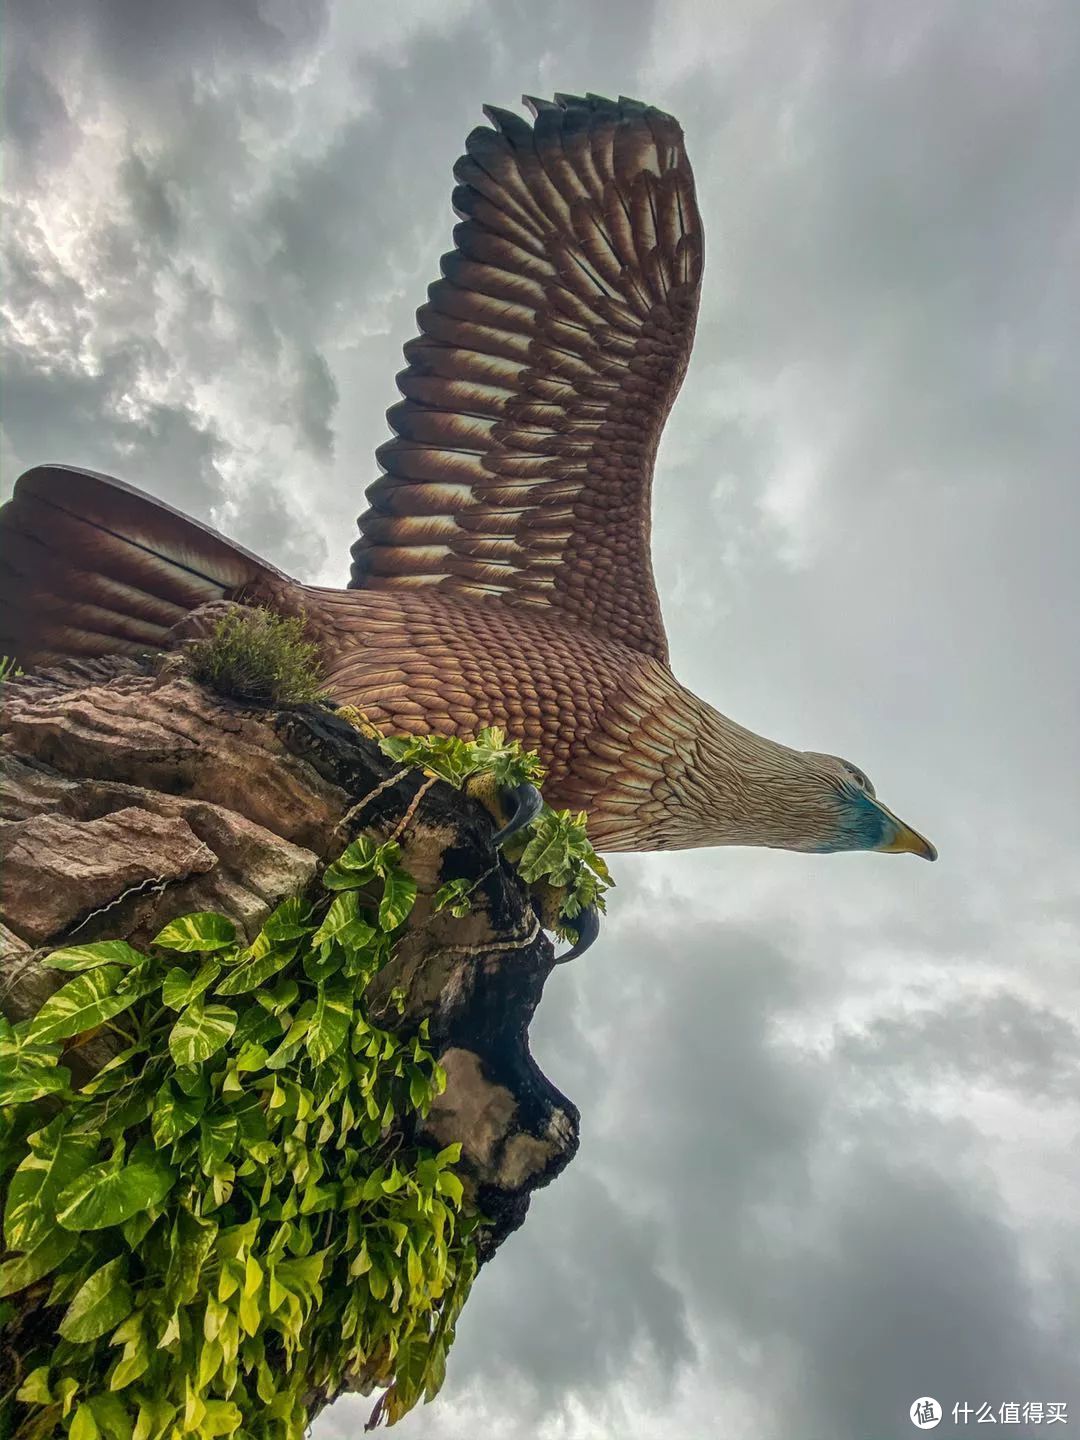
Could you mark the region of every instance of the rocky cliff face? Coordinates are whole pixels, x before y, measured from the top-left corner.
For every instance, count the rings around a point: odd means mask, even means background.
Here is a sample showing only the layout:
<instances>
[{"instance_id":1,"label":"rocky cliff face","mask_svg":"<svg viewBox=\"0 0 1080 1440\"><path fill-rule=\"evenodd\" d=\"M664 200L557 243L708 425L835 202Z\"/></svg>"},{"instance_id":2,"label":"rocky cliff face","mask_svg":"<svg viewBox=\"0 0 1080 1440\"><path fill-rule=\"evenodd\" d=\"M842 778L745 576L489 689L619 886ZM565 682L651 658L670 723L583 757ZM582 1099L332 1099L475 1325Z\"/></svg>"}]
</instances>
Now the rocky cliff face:
<instances>
[{"instance_id":1,"label":"rocky cliff face","mask_svg":"<svg viewBox=\"0 0 1080 1440\"><path fill-rule=\"evenodd\" d=\"M348 722L321 706L259 711L218 698L189 680L173 657L142 663L125 660L78 662L7 682L0 693L0 1005L11 1020L32 1014L64 977L40 966L41 955L59 946L117 937L142 947L171 919L197 910L223 911L250 939L278 901L312 887L324 867L359 833L398 840L419 892L407 935L369 990L369 1003L387 1026L411 1028L428 1018L433 1049L449 1078L426 1123L432 1144L462 1143L461 1173L493 1226L484 1232L484 1260L525 1216L531 1192L560 1173L578 1146L578 1110L540 1072L528 1050L527 1029L555 957L525 886L492 845L493 819L481 803L413 768L399 768ZM443 882L458 875L477 881L476 905L464 919L432 910L432 896ZM76 1074L92 1072L110 1053L100 1035L64 1058ZM406 995L403 1015L388 1000L400 986Z\"/></svg>"}]
</instances>

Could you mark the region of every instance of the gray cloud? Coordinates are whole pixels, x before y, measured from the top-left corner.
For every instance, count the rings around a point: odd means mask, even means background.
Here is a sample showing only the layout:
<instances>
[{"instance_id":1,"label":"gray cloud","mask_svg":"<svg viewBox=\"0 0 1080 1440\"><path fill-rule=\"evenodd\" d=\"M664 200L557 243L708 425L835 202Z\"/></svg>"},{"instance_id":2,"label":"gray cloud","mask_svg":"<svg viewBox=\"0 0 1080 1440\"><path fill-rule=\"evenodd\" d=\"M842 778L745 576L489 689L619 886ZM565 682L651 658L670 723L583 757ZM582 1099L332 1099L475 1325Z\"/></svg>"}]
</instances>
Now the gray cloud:
<instances>
[{"instance_id":1,"label":"gray cloud","mask_svg":"<svg viewBox=\"0 0 1080 1440\"><path fill-rule=\"evenodd\" d=\"M1065 1399L1077 1420L1077 1026L1080 902L1073 730L1080 699L1075 651L1078 416L1075 136L1080 128L1080 16L1066 0L981 5L792 0L720 10L705 1L515 5L465 1L386 11L339 5L9 7L8 135L4 469L57 457L116 472L217 524L297 575L339 584L414 312L450 241L450 169L483 102L560 89L640 94L684 121L705 215L709 257L695 359L659 456L654 555L678 673L730 715L790 743L847 754L871 772L884 799L941 844L940 864L734 851L621 859L606 937L581 966L555 973L533 1029L538 1061L583 1108L583 1151L480 1281L463 1317L444 1397L401 1426L405 1437L743 1437L855 1440L912 1434L906 1407L928 1391L946 1404ZM342 1400L315 1433L354 1434L360 1402Z\"/></svg>"}]
</instances>

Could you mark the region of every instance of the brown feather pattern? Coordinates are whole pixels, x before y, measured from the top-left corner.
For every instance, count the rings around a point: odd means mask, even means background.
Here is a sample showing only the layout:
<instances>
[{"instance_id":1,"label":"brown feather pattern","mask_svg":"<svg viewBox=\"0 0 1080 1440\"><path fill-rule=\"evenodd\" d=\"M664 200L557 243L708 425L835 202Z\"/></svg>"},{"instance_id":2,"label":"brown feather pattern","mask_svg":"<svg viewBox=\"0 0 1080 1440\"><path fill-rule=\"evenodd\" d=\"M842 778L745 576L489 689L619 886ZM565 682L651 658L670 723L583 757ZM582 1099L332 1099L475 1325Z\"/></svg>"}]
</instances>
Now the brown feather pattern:
<instances>
[{"instance_id":1,"label":"brown feather pattern","mask_svg":"<svg viewBox=\"0 0 1080 1440\"><path fill-rule=\"evenodd\" d=\"M424 586L455 597L505 607L536 606L665 662L667 646L650 563L648 536L652 471L659 436L684 374L692 342L702 268L703 234L680 128L671 117L633 101L559 95L554 103L527 98L535 124L494 106L484 107L491 126L473 130L455 170L456 241L417 316L421 335L405 347L406 369L397 379L404 399L387 413L395 437L377 451L384 475L368 489L369 510L360 518L351 585L369 592Z\"/></svg>"},{"instance_id":2,"label":"brown feather pattern","mask_svg":"<svg viewBox=\"0 0 1080 1440\"><path fill-rule=\"evenodd\" d=\"M421 334L406 344L400 401L387 414L394 435L376 453L384 473L369 487L349 590L307 588L217 534L132 488L90 472L48 465L24 474L0 516L0 650L32 666L69 656L132 653L166 644L169 630L196 606L225 598L304 615L321 646L331 694L360 708L386 733L470 735L496 724L540 753L549 803L589 811L590 835L602 850L643 850L748 843L796 849L862 848L875 842L852 828L843 761L795 751L740 728L685 689L672 674L649 558L649 493L657 442L689 357L701 280L702 230L680 129L672 118L636 102L557 94L554 101L528 100L535 124L490 106L456 167L454 246L418 315Z\"/></svg>"}]
</instances>

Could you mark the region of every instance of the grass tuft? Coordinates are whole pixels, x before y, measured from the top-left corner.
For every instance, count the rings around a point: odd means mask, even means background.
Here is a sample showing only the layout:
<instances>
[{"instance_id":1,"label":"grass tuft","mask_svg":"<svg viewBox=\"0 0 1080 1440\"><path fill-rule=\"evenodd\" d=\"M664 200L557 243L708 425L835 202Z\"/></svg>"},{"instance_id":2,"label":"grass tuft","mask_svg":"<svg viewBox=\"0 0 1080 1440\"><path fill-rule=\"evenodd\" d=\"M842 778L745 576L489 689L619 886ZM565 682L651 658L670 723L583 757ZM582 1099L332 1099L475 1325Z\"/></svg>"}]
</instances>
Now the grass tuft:
<instances>
[{"instance_id":1,"label":"grass tuft","mask_svg":"<svg viewBox=\"0 0 1080 1440\"><path fill-rule=\"evenodd\" d=\"M284 617L264 608L254 607L230 611L217 622L211 635L188 645L187 656L193 678L224 696L239 700L282 705L316 701L324 698L318 645L305 638L305 620L300 617Z\"/></svg>"}]
</instances>

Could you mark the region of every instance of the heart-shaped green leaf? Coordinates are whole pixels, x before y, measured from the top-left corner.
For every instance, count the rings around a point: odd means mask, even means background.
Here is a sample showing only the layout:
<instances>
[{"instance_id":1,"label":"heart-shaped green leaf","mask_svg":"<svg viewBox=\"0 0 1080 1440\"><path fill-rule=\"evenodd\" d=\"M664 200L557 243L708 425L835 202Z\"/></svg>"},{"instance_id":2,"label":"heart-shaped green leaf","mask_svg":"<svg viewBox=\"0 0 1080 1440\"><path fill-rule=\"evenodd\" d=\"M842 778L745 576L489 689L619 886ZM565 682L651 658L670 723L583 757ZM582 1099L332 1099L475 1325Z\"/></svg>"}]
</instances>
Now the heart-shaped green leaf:
<instances>
[{"instance_id":1,"label":"heart-shaped green leaf","mask_svg":"<svg viewBox=\"0 0 1080 1440\"><path fill-rule=\"evenodd\" d=\"M57 1328L65 1339L84 1343L98 1338L116 1327L132 1311L133 1297L125 1275L126 1257L120 1256L109 1262L98 1270L80 1287Z\"/></svg>"},{"instance_id":2,"label":"heart-shaped green leaf","mask_svg":"<svg viewBox=\"0 0 1080 1440\"><path fill-rule=\"evenodd\" d=\"M139 1212L161 1203L172 1188L175 1178L171 1169L160 1159L139 1161L117 1169L111 1161L90 1167L68 1184L57 1199L57 1218L62 1226L71 1231L95 1230L121 1224Z\"/></svg>"}]
</instances>

